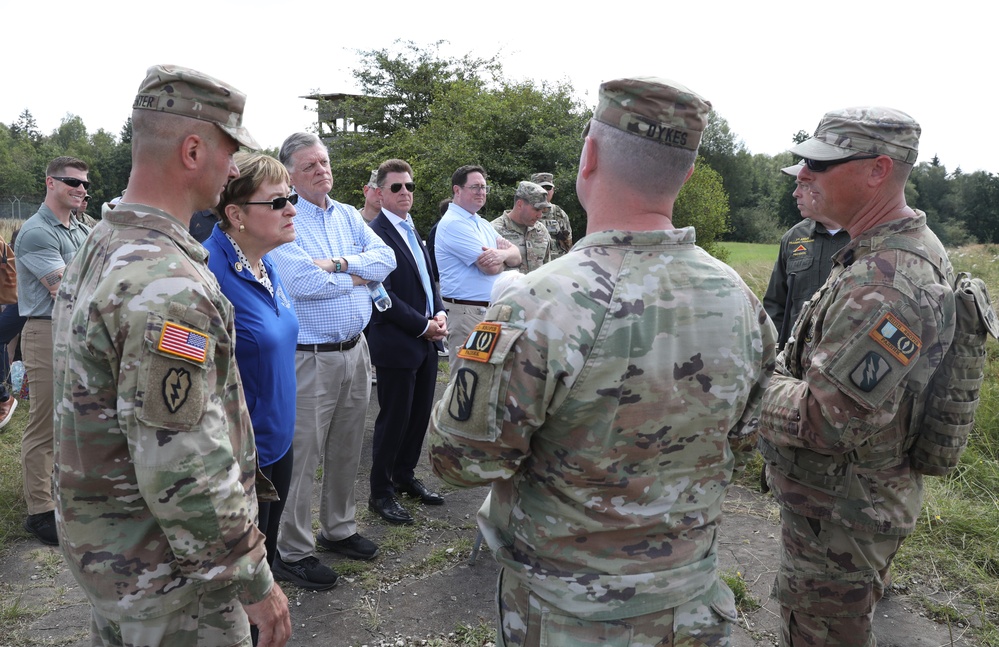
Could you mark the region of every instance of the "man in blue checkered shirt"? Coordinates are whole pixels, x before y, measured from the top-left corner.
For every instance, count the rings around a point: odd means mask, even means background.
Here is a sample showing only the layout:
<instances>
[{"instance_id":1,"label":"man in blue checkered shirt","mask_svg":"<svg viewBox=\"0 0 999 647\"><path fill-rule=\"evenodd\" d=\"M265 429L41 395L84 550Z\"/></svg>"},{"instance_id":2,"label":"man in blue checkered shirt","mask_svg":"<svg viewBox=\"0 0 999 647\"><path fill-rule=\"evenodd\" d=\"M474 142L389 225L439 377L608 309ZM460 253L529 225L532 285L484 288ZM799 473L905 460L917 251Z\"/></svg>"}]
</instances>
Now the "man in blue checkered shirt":
<instances>
[{"instance_id":1,"label":"man in blue checkered shirt","mask_svg":"<svg viewBox=\"0 0 999 647\"><path fill-rule=\"evenodd\" d=\"M371 559L377 555L378 546L356 532L354 486L360 459L364 424L370 393L370 364L367 344L362 333L371 315L372 305L366 283L381 281L397 266L394 253L366 224L356 209L328 198L333 183L327 149L314 133L296 133L284 140L279 159L287 167L297 195L296 240L271 252L300 322L296 356L297 399L294 450L295 471L283 516L273 571L276 578L312 590L326 590L336 585L338 574L315 558L315 544L354 559ZM323 455L319 536L313 537L311 504L316 468Z\"/></svg>"}]
</instances>

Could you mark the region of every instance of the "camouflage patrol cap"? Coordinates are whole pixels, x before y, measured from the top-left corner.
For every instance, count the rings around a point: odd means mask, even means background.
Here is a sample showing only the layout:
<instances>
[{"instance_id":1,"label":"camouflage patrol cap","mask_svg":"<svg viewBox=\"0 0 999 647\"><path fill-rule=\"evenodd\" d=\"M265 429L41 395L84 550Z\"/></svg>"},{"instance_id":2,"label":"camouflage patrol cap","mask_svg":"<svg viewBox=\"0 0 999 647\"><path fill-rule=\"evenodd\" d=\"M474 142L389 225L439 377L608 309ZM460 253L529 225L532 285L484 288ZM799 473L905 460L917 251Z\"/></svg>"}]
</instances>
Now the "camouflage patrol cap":
<instances>
[{"instance_id":1,"label":"camouflage patrol cap","mask_svg":"<svg viewBox=\"0 0 999 647\"><path fill-rule=\"evenodd\" d=\"M167 112L216 124L240 144L258 151L261 147L242 124L242 116L245 104L246 95L224 82L192 69L173 65L157 65L149 68L134 101L133 110L141 109Z\"/></svg>"},{"instance_id":2,"label":"camouflage patrol cap","mask_svg":"<svg viewBox=\"0 0 999 647\"><path fill-rule=\"evenodd\" d=\"M640 77L613 80L600 85L598 104L593 119L631 134L646 137L660 144L697 151L703 130L707 125L711 104L689 89L673 81L656 77Z\"/></svg>"},{"instance_id":3,"label":"camouflage patrol cap","mask_svg":"<svg viewBox=\"0 0 999 647\"><path fill-rule=\"evenodd\" d=\"M514 195L515 200L523 200L536 209L550 209L552 205L547 201L548 197L547 190L535 182L520 181Z\"/></svg>"},{"instance_id":4,"label":"camouflage patrol cap","mask_svg":"<svg viewBox=\"0 0 999 647\"><path fill-rule=\"evenodd\" d=\"M372 188L378 188L377 182L378 170L372 170L367 185Z\"/></svg>"},{"instance_id":5,"label":"camouflage patrol cap","mask_svg":"<svg viewBox=\"0 0 999 647\"><path fill-rule=\"evenodd\" d=\"M886 155L895 160L909 164L915 163L918 153L918 142L921 131L919 124L909 115L901 111L884 107L854 107L829 112L825 114L812 137L790 149L792 153L810 159L825 161L843 159L861 153Z\"/></svg>"},{"instance_id":6,"label":"camouflage patrol cap","mask_svg":"<svg viewBox=\"0 0 999 647\"><path fill-rule=\"evenodd\" d=\"M553 174L542 172L532 174L530 181L544 187L554 187L553 178Z\"/></svg>"},{"instance_id":7,"label":"camouflage patrol cap","mask_svg":"<svg viewBox=\"0 0 999 647\"><path fill-rule=\"evenodd\" d=\"M799 172L804 166L804 162L798 162L797 164L790 166L781 168L782 173L796 178Z\"/></svg>"}]
</instances>

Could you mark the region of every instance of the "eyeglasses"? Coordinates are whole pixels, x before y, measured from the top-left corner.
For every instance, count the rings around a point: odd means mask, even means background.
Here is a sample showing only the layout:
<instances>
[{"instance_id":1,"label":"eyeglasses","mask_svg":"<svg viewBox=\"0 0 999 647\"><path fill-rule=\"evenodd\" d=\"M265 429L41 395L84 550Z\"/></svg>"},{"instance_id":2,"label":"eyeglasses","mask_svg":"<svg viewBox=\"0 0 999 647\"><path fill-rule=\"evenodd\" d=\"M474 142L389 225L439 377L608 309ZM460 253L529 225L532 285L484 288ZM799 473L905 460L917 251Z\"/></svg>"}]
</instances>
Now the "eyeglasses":
<instances>
[{"instance_id":1,"label":"eyeglasses","mask_svg":"<svg viewBox=\"0 0 999 647\"><path fill-rule=\"evenodd\" d=\"M389 186L390 191L393 193L398 193L404 186L408 192L413 193L415 190L415 183L411 182L407 182L405 183L394 183Z\"/></svg>"},{"instance_id":2,"label":"eyeglasses","mask_svg":"<svg viewBox=\"0 0 999 647\"><path fill-rule=\"evenodd\" d=\"M803 162L810 171L817 173L823 172L834 166L857 160L875 159L880 155L863 155L834 160L823 160L803 159Z\"/></svg>"},{"instance_id":3,"label":"eyeglasses","mask_svg":"<svg viewBox=\"0 0 999 647\"><path fill-rule=\"evenodd\" d=\"M269 201L251 201L243 203L246 205L269 205L272 210L282 210L287 204L296 205L299 198L299 194L293 194L286 197L279 197Z\"/></svg>"},{"instance_id":4,"label":"eyeglasses","mask_svg":"<svg viewBox=\"0 0 999 647\"><path fill-rule=\"evenodd\" d=\"M53 179L61 182L73 188L83 186L85 190L89 189L91 183L89 181L71 177L49 176Z\"/></svg>"},{"instance_id":5,"label":"eyeglasses","mask_svg":"<svg viewBox=\"0 0 999 647\"><path fill-rule=\"evenodd\" d=\"M487 185L471 185L462 187L473 192L482 192L488 194L491 187Z\"/></svg>"},{"instance_id":6,"label":"eyeglasses","mask_svg":"<svg viewBox=\"0 0 999 647\"><path fill-rule=\"evenodd\" d=\"M82 201L87 202L91 199L91 196L89 195L85 195Z\"/></svg>"}]
</instances>

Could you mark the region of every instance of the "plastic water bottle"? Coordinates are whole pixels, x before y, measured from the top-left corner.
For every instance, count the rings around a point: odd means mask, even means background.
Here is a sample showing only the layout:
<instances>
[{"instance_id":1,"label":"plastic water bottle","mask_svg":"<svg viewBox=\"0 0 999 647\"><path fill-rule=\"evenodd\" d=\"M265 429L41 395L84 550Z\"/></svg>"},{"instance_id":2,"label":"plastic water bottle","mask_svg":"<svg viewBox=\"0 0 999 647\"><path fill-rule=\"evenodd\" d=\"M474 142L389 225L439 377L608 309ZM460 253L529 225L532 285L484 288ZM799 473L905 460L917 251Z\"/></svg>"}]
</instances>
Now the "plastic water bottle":
<instances>
[{"instance_id":1,"label":"plastic water bottle","mask_svg":"<svg viewBox=\"0 0 999 647\"><path fill-rule=\"evenodd\" d=\"M392 302L390 297L381 282L369 282L367 285L369 291L375 308L380 312L384 312L392 306Z\"/></svg>"},{"instance_id":2,"label":"plastic water bottle","mask_svg":"<svg viewBox=\"0 0 999 647\"><path fill-rule=\"evenodd\" d=\"M22 361L19 360L12 363L10 369L10 374L11 392L15 394L19 393L22 387L25 370Z\"/></svg>"}]
</instances>

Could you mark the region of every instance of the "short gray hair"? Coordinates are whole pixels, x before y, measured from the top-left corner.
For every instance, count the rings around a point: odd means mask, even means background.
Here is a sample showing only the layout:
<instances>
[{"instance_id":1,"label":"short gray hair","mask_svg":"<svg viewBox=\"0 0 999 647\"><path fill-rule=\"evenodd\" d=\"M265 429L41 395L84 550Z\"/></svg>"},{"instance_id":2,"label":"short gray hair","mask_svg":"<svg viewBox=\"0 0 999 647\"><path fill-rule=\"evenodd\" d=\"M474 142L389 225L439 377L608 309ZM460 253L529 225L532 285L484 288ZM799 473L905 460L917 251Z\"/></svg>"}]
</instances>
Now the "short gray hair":
<instances>
[{"instance_id":1,"label":"short gray hair","mask_svg":"<svg viewBox=\"0 0 999 647\"><path fill-rule=\"evenodd\" d=\"M294 154L303 149L310 148L316 145L323 145L321 139L315 133L297 132L286 138L281 147L279 154L279 160L291 173L292 169L292 158Z\"/></svg>"},{"instance_id":2,"label":"short gray hair","mask_svg":"<svg viewBox=\"0 0 999 647\"><path fill-rule=\"evenodd\" d=\"M697 157L697 151L660 144L656 141L631 134L595 120L591 120L589 132L598 142L598 153L603 164L614 176L637 192L645 194L657 194L668 193L676 197Z\"/></svg>"}]
</instances>

